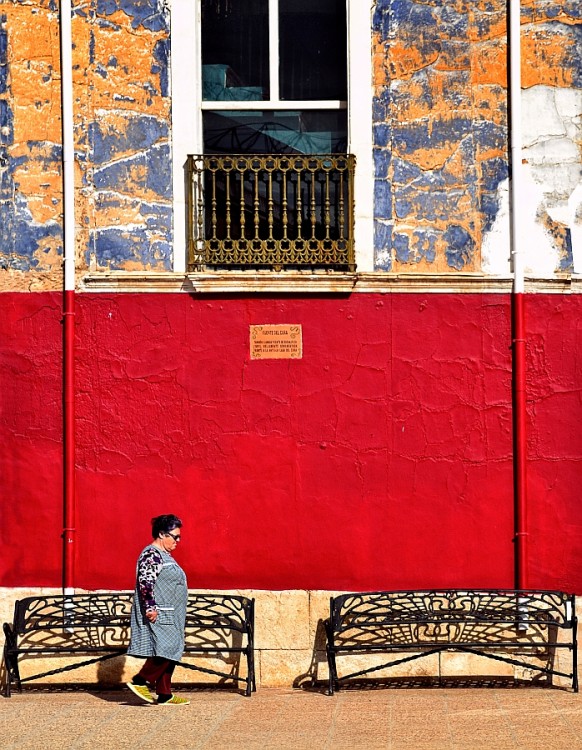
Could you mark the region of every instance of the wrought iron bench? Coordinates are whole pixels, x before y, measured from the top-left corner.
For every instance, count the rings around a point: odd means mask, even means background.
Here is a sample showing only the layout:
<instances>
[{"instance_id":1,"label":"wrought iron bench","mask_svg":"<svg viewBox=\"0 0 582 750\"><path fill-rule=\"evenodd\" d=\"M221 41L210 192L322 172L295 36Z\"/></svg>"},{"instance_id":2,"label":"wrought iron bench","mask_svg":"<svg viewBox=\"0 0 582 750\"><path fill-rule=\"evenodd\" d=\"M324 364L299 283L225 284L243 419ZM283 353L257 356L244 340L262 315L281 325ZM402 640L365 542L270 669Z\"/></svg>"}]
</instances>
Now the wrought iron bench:
<instances>
[{"instance_id":1,"label":"wrought iron bench","mask_svg":"<svg viewBox=\"0 0 582 750\"><path fill-rule=\"evenodd\" d=\"M329 695L339 688L341 682L444 651L457 651L475 654L533 670L544 675L551 681L553 675L570 679L573 691L578 692L577 667L577 620L575 612L575 596L556 591L478 590L428 590L386 592L352 593L330 598L330 618L325 621L327 658L329 670ZM386 663L339 676L336 664L337 656L369 654L386 654L399 657ZM560 671L555 663L557 652L566 649L572 652L572 672ZM526 662L521 659L524 655L530 659ZM542 662L532 664L532 658Z\"/></svg>"},{"instance_id":2,"label":"wrought iron bench","mask_svg":"<svg viewBox=\"0 0 582 750\"><path fill-rule=\"evenodd\" d=\"M110 592L24 598L16 602L13 624L4 623L5 640L3 662L4 695L9 698L13 683L22 691L22 683L32 681L100 662L125 654L129 642L130 618L133 594L129 592ZM185 637L185 654L195 656L214 656L230 662L230 672L224 672L181 661L180 666L240 683L245 683L245 694L250 695L256 689L254 665L254 600L234 595L189 593ZM65 657L67 656L91 658L21 678L19 663L24 659ZM246 676L239 676L240 659L246 655Z\"/></svg>"}]
</instances>

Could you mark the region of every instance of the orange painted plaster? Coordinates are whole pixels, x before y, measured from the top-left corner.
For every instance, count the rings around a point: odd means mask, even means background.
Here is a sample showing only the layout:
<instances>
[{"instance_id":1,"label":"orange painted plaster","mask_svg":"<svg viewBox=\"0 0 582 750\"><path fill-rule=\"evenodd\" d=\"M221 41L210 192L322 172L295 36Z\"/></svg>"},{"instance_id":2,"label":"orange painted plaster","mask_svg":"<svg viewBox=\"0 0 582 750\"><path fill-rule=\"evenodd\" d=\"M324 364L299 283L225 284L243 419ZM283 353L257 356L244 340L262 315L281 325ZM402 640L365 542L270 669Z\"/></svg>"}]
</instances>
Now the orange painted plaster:
<instances>
[{"instance_id":1,"label":"orange painted plaster","mask_svg":"<svg viewBox=\"0 0 582 750\"><path fill-rule=\"evenodd\" d=\"M507 87L507 48L505 39L498 39L474 45L471 55L471 82L475 85L489 84L497 85L503 87Z\"/></svg>"},{"instance_id":2,"label":"orange painted plaster","mask_svg":"<svg viewBox=\"0 0 582 750\"><path fill-rule=\"evenodd\" d=\"M522 86L526 88L537 85L543 85L570 88L573 84L571 68L565 63L573 55L576 39L568 33L562 32L551 33L547 28L529 28L522 35Z\"/></svg>"}]
</instances>

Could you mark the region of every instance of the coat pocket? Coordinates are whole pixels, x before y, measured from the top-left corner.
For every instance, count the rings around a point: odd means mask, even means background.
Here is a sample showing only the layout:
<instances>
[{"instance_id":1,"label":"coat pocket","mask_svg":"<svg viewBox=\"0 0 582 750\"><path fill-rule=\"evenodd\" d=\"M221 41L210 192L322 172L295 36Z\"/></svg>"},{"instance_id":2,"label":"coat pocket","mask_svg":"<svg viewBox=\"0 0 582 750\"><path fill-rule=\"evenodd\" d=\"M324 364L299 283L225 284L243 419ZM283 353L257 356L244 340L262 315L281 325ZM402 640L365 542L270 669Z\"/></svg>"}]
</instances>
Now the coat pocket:
<instances>
[{"instance_id":1,"label":"coat pocket","mask_svg":"<svg viewBox=\"0 0 582 750\"><path fill-rule=\"evenodd\" d=\"M158 616L156 622L161 625L174 625L174 608L158 608Z\"/></svg>"}]
</instances>

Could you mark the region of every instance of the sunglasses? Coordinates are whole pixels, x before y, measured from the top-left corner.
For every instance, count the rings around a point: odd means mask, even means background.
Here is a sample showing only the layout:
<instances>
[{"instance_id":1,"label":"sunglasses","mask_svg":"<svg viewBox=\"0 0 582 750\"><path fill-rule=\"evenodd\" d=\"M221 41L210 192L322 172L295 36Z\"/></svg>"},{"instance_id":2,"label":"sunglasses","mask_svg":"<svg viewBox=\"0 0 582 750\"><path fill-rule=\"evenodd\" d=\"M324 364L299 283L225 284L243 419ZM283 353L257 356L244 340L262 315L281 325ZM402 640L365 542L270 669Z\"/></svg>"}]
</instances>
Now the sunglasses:
<instances>
[{"instance_id":1,"label":"sunglasses","mask_svg":"<svg viewBox=\"0 0 582 750\"><path fill-rule=\"evenodd\" d=\"M181 536L179 535L175 535L170 532L166 532L167 536L171 537L175 542L180 542L181 540Z\"/></svg>"}]
</instances>

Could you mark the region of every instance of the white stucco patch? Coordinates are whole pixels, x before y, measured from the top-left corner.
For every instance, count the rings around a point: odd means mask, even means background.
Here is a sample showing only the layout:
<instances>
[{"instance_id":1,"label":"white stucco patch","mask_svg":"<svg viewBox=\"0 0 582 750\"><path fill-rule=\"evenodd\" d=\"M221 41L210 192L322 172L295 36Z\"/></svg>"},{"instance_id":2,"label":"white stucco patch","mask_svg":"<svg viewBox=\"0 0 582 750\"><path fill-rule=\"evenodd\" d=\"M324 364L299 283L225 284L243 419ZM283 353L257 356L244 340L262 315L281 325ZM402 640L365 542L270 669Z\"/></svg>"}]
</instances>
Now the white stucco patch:
<instances>
[{"instance_id":1,"label":"white stucco patch","mask_svg":"<svg viewBox=\"0 0 582 750\"><path fill-rule=\"evenodd\" d=\"M553 219L561 222L570 227L573 261L574 273L578 274L582 274L582 181L579 181L577 185L570 195L567 201L563 201L547 210Z\"/></svg>"},{"instance_id":2,"label":"white stucco patch","mask_svg":"<svg viewBox=\"0 0 582 750\"><path fill-rule=\"evenodd\" d=\"M509 275L511 270L510 257L510 234L509 211L509 180L505 180L499 184L497 191L498 211L494 223L490 230L483 238L481 252L481 268L484 273L490 275Z\"/></svg>"},{"instance_id":3,"label":"white stucco patch","mask_svg":"<svg viewBox=\"0 0 582 750\"><path fill-rule=\"evenodd\" d=\"M545 86L536 86L522 91L522 141L524 194L522 198L520 211L523 228L523 250L525 254L525 269L527 276L546 277L554 275L560 263L559 251L553 239L542 223L545 216L569 229L574 261L574 271L582 274L582 91L573 89L561 89ZM492 274L506 274L510 269L509 185L507 181L499 185L497 193L500 209L491 230L484 238L482 248L482 265L484 272Z\"/></svg>"},{"instance_id":4,"label":"white stucco patch","mask_svg":"<svg viewBox=\"0 0 582 750\"><path fill-rule=\"evenodd\" d=\"M524 189L521 204L521 217L524 234L521 248L525 255L524 270L527 276L548 277L553 275L557 267L559 259L557 250L553 244L550 235L537 219L538 208L544 201L543 191L526 169L523 177ZM509 180L505 180L499 186L497 192L500 208L491 230L484 238L482 248L482 269L485 273L493 275L508 275L511 271L510 253L509 188Z\"/></svg>"}]
</instances>

